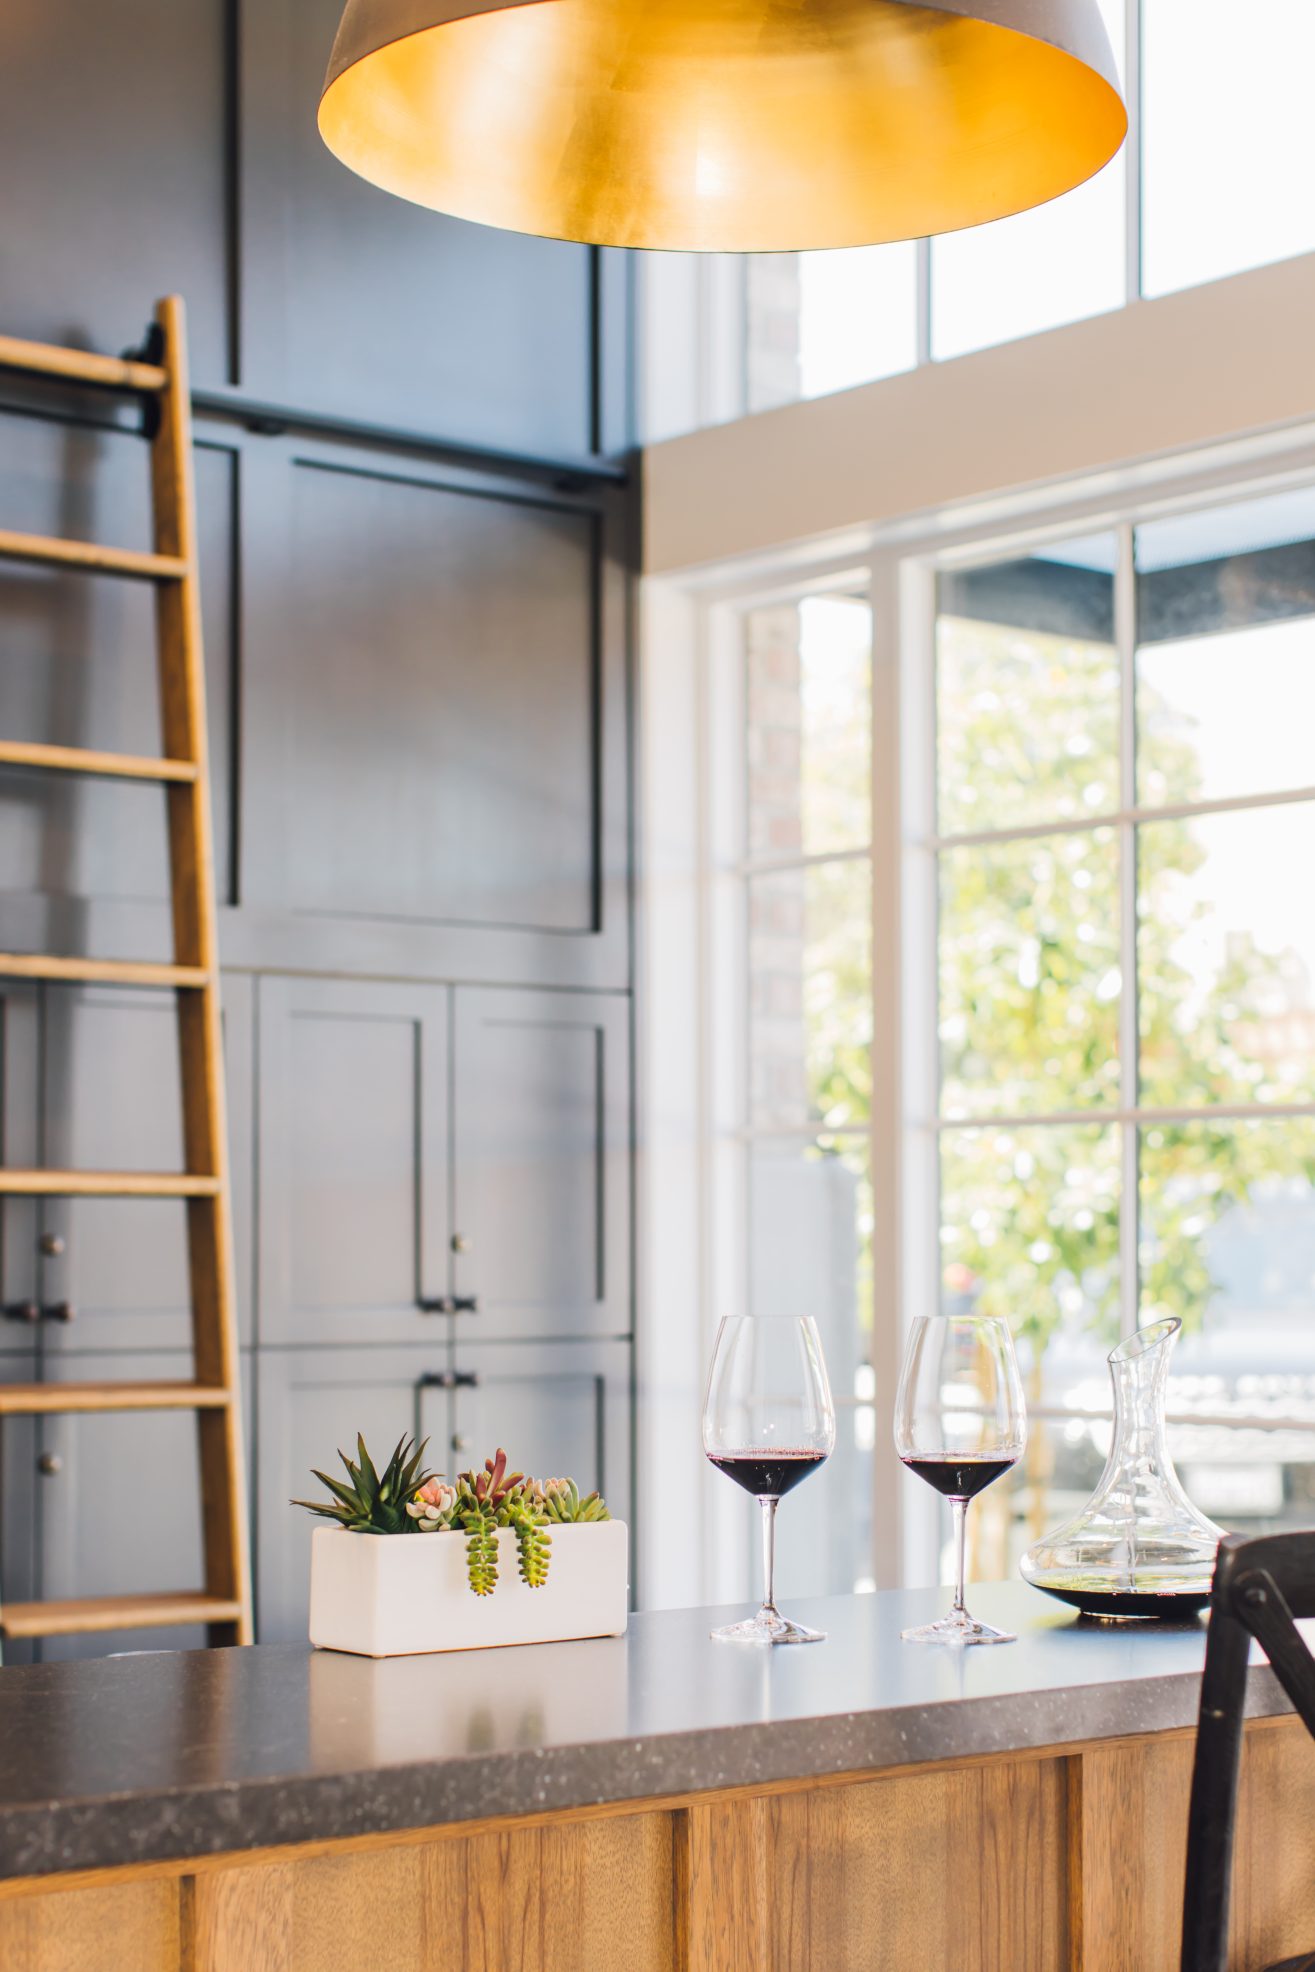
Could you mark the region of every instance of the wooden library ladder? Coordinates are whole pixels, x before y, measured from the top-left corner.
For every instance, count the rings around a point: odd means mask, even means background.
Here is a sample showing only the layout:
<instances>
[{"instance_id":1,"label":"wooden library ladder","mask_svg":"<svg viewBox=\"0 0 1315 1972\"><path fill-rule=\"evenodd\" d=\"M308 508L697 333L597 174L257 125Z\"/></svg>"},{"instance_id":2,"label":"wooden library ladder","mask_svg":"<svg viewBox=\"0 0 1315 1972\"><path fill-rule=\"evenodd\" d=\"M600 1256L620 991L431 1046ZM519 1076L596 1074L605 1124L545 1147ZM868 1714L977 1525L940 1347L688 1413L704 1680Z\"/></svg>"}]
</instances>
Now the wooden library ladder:
<instances>
[{"instance_id":1,"label":"wooden library ladder","mask_svg":"<svg viewBox=\"0 0 1315 1972\"><path fill-rule=\"evenodd\" d=\"M174 963L110 961L40 955L0 954L0 975L54 982L110 983L174 990L177 1005L185 1169L179 1174L0 1168L0 1195L172 1197L186 1202L195 1381L0 1384L0 1416L174 1409L196 1412L206 1579L202 1590L0 1605L0 1635L13 1639L204 1623L212 1645L252 1641L220 1015L215 895L184 308L180 297L160 301L142 360L111 358L0 337L0 369L141 396L151 443L154 552L147 553L0 530L0 558L147 581L155 587L162 759L53 746L0 741L0 764L161 783L166 794Z\"/></svg>"}]
</instances>

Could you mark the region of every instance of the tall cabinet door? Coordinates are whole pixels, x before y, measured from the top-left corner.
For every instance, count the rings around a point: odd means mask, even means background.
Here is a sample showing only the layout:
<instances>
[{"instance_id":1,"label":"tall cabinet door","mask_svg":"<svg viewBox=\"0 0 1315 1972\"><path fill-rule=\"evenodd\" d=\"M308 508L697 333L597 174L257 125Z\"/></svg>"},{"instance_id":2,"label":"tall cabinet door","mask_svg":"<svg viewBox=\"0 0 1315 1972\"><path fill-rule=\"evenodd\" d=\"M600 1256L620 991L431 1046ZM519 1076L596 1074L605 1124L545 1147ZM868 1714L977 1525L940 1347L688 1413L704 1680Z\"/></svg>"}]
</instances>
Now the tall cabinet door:
<instances>
[{"instance_id":1,"label":"tall cabinet door","mask_svg":"<svg viewBox=\"0 0 1315 1972\"><path fill-rule=\"evenodd\" d=\"M458 1318L458 1341L629 1335L631 1331L629 1002L620 996L460 987L455 992L453 1242L456 1297L476 1303L476 1312Z\"/></svg>"},{"instance_id":2,"label":"tall cabinet door","mask_svg":"<svg viewBox=\"0 0 1315 1972\"><path fill-rule=\"evenodd\" d=\"M34 1594L47 1601L127 1593L198 1589L204 1582L198 1431L194 1412L164 1411L145 1413L85 1413L41 1418L37 1459L39 1585ZM203 1626L127 1630L87 1636L44 1638L38 1649L42 1661L101 1656L119 1651L201 1648L206 1640ZM47 1381L112 1381L125 1376L123 1356L108 1353L68 1356L46 1364ZM175 1352L133 1352L130 1374L149 1380L177 1380L188 1372ZM253 1412L249 1352L242 1351L243 1426L250 1488Z\"/></svg>"},{"instance_id":3,"label":"tall cabinet door","mask_svg":"<svg viewBox=\"0 0 1315 1972\"><path fill-rule=\"evenodd\" d=\"M450 1325L441 1309L449 1289L449 994L441 987L266 977L260 991L260 1340L272 1344L434 1343L445 1339Z\"/></svg>"},{"instance_id":4,"label":"tall cabinet door","mask_svg":"<svg viewBox=\"0 0 1315 1972\"><path fill-rule=\"evenodd\" d=\"M452 1469L479 1466L502 1445L514 1467L542 1479L557 1476L574 1476L582 1492L602 1491L614 1518L629 1519L631 1492L631 1348L628 1342L552 1342L541 1344L472 1344L462 1339L454 1352Z\"/></svg>"},{"instance_id":5,"label":"tall cabinet door","mask_svg":"<svg viewBox=\"0 0 1315 1972\"><path fill-rule=\"evenodd\" d=\"M43 1163L58 1169L177 1171L184 1166L177 1016L172 993L115 988L50 986L44 990ZM111 1349L188 1351L168 1374L188 1377L192 1342L185 1203L174 1199L54 1198L40 1200L41 1304L48 1310L63 1309L70 1319L42 1321L43 1348L48 1357ZM239 1333L243 1344L251 1341L252 1111L253 1107L252 982L248 975L227 974L223 981L223 1028Z\"/></svg>"}]
</instances>

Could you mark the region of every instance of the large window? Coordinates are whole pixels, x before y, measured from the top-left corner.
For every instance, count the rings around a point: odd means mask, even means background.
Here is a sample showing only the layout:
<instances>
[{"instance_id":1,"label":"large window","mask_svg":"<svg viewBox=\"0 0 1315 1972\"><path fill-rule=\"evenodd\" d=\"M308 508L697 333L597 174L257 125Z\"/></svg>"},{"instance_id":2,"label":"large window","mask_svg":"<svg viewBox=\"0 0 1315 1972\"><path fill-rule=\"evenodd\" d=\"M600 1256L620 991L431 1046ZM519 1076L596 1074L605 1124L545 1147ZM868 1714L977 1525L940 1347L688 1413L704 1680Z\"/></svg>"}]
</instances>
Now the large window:
<instances>
[{"instance_id":1,"label":"large window","mask_svg":"<svg viewBox=\"0 0 1315 1972\"><path fill-rule=\"evenodd\" d=\"M865 602L839 594L753 610L745 619L744 672L747 748L742 884L748 988L747 1073L748 1305L759 1313L810 1313L819 1321L838 1407L837 1448L801 1512L782 1515L777 1539L793 1594L848 1591L871 1581L872 1467L876 1429L870 1349L872 1322L872 1206L869 1161L872 996L870 612Z\"/></svg>"},{"instance_id":2,"label":"large window","mask_svg":"<svg viewBox=\"0 0 1315 1972\"><path fill-rule=\"evenodd\" d=\"M1302 492L1126 527L939 575L935 633L939 1238L943 1304L1007 1315L1025 1346L1035 1423L1024 1469L982 1502L978 1567L993 1574L1091 1489L1109 1443L1106 1351L1119 1334L1166 1313L1184 1321L1170 1388L1173 1444L1187 1488L1205 1512L1238 1529L1310 1523L1315 1499L1315 847L1315 496Z\"/></svg>"}]
</instances>

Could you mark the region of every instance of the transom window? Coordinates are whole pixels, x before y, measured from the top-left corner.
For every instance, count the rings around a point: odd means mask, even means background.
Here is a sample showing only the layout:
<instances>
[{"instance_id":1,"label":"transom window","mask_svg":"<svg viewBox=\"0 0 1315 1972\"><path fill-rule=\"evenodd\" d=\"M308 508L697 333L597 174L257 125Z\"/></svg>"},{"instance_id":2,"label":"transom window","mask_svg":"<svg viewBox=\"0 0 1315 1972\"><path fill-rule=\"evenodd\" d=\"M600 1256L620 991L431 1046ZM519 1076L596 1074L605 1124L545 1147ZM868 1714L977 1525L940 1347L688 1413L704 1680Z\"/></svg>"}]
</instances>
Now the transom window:
<instances>
[{"instance_id":1,"label":"transom window","mask_svg":"<svg viewBox=\"0 0 1315 1972\"><path fill-rule=\"evenodd\" d=\"M1307 193L1315 171L1315 125L1307 107L1307 79L1315 68L1315 11L1306 0L1258 0L1243 9L1233 0L1099 0L1129 108L1130 136L1118 156L1089 183L1032 212L923 243L749 258L745 264L743 409L753 412L839 390L1114 310L1141 296L1155 297L1315 249L1315 206Z\"/></svg>"}]
</instances>

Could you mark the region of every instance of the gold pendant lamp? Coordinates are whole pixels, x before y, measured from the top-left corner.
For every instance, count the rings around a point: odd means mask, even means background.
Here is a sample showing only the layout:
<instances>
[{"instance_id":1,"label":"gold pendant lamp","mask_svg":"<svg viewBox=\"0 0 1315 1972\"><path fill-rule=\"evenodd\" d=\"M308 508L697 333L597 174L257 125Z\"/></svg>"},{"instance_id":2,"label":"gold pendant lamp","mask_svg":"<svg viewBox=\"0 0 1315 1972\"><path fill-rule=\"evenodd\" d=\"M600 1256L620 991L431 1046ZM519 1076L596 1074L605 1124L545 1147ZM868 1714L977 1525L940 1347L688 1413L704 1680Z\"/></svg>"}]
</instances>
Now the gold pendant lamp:
<instances>
[{"instance_id":1,"label":"gold pendant lamp","mask_svg":"<svg viewBox=\"0 0 1315 1972\"><path fill-rule=\"evenodd\" d=\"M917 237L975 225L1049 201L1094 174L1118 150L1127 120L1096 0L705 0L347 0L319 108L319 130L334 155L367 180L415 203L496 227L617 247L741 251L835 248Z\"/></svg>"}]
</instances>

